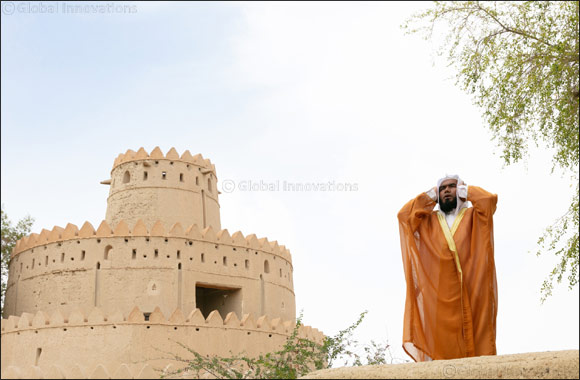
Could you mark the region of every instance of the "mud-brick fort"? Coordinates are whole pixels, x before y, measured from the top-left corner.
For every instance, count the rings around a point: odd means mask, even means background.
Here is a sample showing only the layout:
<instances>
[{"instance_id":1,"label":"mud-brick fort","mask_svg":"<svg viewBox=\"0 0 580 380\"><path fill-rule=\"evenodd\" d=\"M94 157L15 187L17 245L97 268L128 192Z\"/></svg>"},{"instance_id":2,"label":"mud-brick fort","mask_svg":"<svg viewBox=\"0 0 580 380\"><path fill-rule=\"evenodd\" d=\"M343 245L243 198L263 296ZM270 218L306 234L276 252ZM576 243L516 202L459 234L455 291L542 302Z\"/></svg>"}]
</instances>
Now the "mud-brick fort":
<instances>
[{"instance_id":1,"label":"mud-brick fort","mask_svg":"<svg viewBox=\"0 0 580 380\"><path fill-rule=\"evenodd\" d=\"M70 224L32 234L18 241L12 253L1 330L1 378L159 378L162 369L175 370L185 365L170 359L169 352L186 358L188 353L180 343L204 355L242 353L252 356L278 349L294 329L296 318L292 260L289 251L275 241L221 229L216 170L211 162L200 155L193 156L187 151L180 155L172 148L165 156L158 147L148 154L142 147L137 152L129 150L114 161L110 179L100 182L110 187L105 220L95 228L87 221L80 227ZM300 336L322 343L323 334L312 327L300 326Z\"/></svg>"}]
</instances>

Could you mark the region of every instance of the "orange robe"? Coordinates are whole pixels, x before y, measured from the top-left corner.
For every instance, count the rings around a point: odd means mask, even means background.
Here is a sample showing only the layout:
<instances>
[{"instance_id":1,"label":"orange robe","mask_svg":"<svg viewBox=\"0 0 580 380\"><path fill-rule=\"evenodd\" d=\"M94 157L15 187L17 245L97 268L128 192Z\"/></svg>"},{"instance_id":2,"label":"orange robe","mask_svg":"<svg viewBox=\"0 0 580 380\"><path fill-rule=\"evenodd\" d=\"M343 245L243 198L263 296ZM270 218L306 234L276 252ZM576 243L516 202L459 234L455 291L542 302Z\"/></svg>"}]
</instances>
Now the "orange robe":
<instances>
[{"instance_id":1,"label":"orange robe","mask_svg":"<svg viewBox=\"0 0 580 380\"><path fill-rule=\"evenodd\" d=\"M402 254L407 288L404 318L403 349L416 361L447 359L485 355L496 355L496 322L498 298L494 256L493 217L497 202L497 196L475 186L468 186L468 199L474 206L462 209L456 218L453 228L449 228L442 213L433 209L436 204L426 193L422 193L405 205L398 214Z\"/></svg>"}]
</instances>

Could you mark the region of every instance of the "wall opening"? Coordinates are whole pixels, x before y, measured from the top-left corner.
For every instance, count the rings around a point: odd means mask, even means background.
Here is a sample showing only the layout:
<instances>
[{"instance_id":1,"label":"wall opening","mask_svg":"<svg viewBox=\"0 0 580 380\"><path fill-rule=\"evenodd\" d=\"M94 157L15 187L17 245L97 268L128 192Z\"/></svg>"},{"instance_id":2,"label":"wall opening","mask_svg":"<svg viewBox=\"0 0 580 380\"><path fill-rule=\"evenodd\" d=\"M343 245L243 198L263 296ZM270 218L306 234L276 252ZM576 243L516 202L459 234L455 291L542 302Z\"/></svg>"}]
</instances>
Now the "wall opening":
<instances>
[{"instance_id":1,"label":"wall opening","mask_svg":"<svg viewBox=\"0 0 580 380\"><path fill-rule=\"evenodd\" d=\"M260 315L265 315L265 298L266 300L265 291L265 286L263 276L264 275L260 274Z\"/></svg>"},{"instance_id":2,"label":"wall opening","mask_svg":"<svg viewBox=\"0 0 580 380\"><path fill-rule=\"evenodd\" d=\"M159 254L158 249L155 249L154 252L154 257L157 258L158 258Z\"/></svg>"},{"instance_id":3,"label":"wall opening","mask_svg":"<svg viewBox=\"0 0 580 380\"><path fill-rule=\"evenodd\" d=\"M177 251L176 255L178 260L180 259L180 250L177 250Z\"/></svg>"},{"instance_id":4,"label":"wall opening","mask_svg":"<svg viewBox=\"0 0 580 380\"><path fill-rule=\"evenodd\" d=\"M165 180L166 178L166 174L167 174L164 170L162 173L162 179Z\"/></svg>"},{"instance_id":5,"label":"wall opening","mask_svg":"<svg viewBox=\"0 0 580 380\"><path fill-rule=\"evenodd\" d=\"M136 259L137 250L135 249L133 249L132 252L132 259Z\"/></svg>"},{"instance_id":6,"label":"wall opening","mask_svg":"<svg viewBox=\"0 0 580 380\"><path fill-rule=\"evenodd\" d=\"M211 178L208 178L208 191L211 192L212 192L211 182Z\"/></svg>"},{"instance_id":7,"label":"wall opening","mask_svg":"<svg viewBox=\"0 0 580 380\"><path fill-rule=\"evenodd\" d=\"M104 260L109 260L109 254L112 248L112 246L111 245L107 245L104 250Z\"/></svg>"},{"instance_id":8,"label":"wall opening","mask_svg":"<svg viewBox=\"0 0 580 380\"><path fill-rule=\"evenodd\" d=\"M180 173L180 182L184 182L184 180L183 173Z\"/></svg>"},{"instance_id":9,"label":"wall opening","mask_svg":"<svg viewBox=\"0 0 580 380\"><path fill-rule=\"evenodd\" d=\"M61 263L64 262L65 257L65 253L63 251L61 254L61 261L60 259Z\"/></svg>"},{"instance_id":10,"label":"wall opening","mask_svg":"<svg viewBox=\"0 0 580 380\"><path fill-rule=\"evenodd\" d=\"M36 353L35 366L38 366L40 357L42 352L42 347L41 349L40 347L36 349Z\"/></svg>"},{"instance_id":11,"label":"wall opening","mask_svg":"<svg viewBox=\"0 0 580 380\"><path fill-rule=\"evenodd\" d=\"M128 183L130 180L130 175L129 171L125 171L123 178L123 183Z\"/></svg>"},{"instance_id":12,"label":"wall opening","mask_svg":"<svg viewBox=\"0 0 580 380\"><path fill-rule=\"evenodd\" d=\"M203 189L201 190L202 206L202 215L203 227L201 228L206 228L206 216L205 197L205 193Z\"/></svg>"},{"instance_id":13,"label":"wall opening","mask_svg":"<svg viewBox=\"0 0 580 380\"><path fill-rule=\"evenodd\" d=\"M241 288L234 288L217 285L197 283L196 286L196 308L199 308L205 318L207 318L210 312L217 309L221 316L225 316L230 312L235 312L238 316L242 316L242 295Z\"/></svg>"},{"instance_id":14,"label":"wall opening","mask_svg":"<svg viewBox=\"0 0 580 380\"><path fill-rule=\"evenodd\" d=\"M81 260L84 260L85 258L86 253L85 250L82 250L81 256Z\"/></svg>"},{"instance_id":15,"label":"wall opening","mask_svg":"<svg viewBox=\"0 0 580 380\"><path fill-rule=\"evenodd\" d=\"M33 270L35 265L35 260L33 257L32 261L32 265L31 266Z\"/></svg>"},{"instance_id":16,"label":"wall opening","mask_svg":"<svg viewBox=\"0 0 580 380\"><path fill-rule=\"evenodd\" d=\"M201 253L201 262L204 263L205 261L205 257L204 253Z\"/></svg>"},{"instance_id":17,"label":"wall opening","mask_svg":"<svg viewBox=\"0 0 580 380\"><path fill-rule=\"evenodd\" d=\"M100 262L97 262L95 274L94 293L94 306L97 307L99 306L100 288Z\"/></svg>"},{"instance_id":18,"label":"wall opening","mask_svg":"<svg viewBox=\"0 0 580 380\"><path fill-rule=\"evenodd\" d=\"M269 273L270 271L269 261L267 260L265 260L264 263L264 273Z\"/></svg>"},{"instance_id":19,"label":"wall opening","mask_svg":"<svg viewBox=\"0 0 580 380\"><path fill-rule=\"evenodd\" d=\"M249 269L249 260L246 259L245 262L245 268L248 269Z\"/></svg>"},{"instance_id":20,"label":"wall opening","mask_svg":"<svg viewBox=\"0 0 580 380\"><path fill-rule=\"evenodd\" d=\"M143 176L143 180L147 180L148 178L148 172L146 171L144 171Z\"/></svg>"},{"instance_id":21,"label":"wall opening","mask_svg":"<svg viewBox=\"0 0 580 380\"><path fill-rule=\"evenodd\" d=\"M196 180L195 181L197 186L199 186L199 179L196 175Z\"/></svg>"},{"instance_id":22,"label":"wall opening","mask_svg":"<svg viewBox=\"0 0 580 380\"><path fill-rule=\"evenodd\" d=\"M227 257L225 256L223 256L223 265L226 266L227 266Z\"/></svg>"},{"instance_id":23,"label":"wall opening","mask_svg":"<svg viewBox=\"0 0 580 380\"><path fill-rule=\"evenodd\" d=\"M45 266L48 266L48 256L45 256Z\"/></svg>"}]
</instances>

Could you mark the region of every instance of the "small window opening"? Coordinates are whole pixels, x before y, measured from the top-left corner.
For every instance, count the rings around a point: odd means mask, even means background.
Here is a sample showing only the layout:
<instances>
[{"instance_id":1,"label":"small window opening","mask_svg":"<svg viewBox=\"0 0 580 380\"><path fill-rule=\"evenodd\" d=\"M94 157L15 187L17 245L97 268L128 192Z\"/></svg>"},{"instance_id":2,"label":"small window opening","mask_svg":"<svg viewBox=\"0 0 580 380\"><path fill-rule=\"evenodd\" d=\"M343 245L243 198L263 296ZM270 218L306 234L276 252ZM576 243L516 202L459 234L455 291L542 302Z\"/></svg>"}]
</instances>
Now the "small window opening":
<instances>
[{"instance_id":1,"label":"small window opening","mask_svg":"<svg viewBox=\"0 0 580 380\"><path fill-rule=\"evenodd\" d=\"M211 182L211 178L208 178L208 191L211 192L212 192Z\"/></svg>"},{"instance_id":2,"label":"small window opening","mask_svg":"<svg viewBox=\"0 0 580 380\"><path fill-rule=\"evenodd\" d=\"M104 260L109 260L109 252L111 251L112 247L111 245L107 245L104 250Z\"/></svg>"},{"instance_id":3,"label":"small window opening","mask_svg":"<svg viewBox=\"0 0 580 380\"><path fill-rule=\"evenodd\" d=\"M269 263L268 260L265 260L264 263L264 271L265 273L269 273L270 271Z\"/></svg>"},{"instance_id":4,"label":"small window opening","mask_svg":"<svg viewBox=\"0 0 580 380\"><path fill-rule=\"evenodd\" d=\"M184 182L183 173L180 173L180 182Z\"/></svg>"},{"instance_id":5,"label":"small window opening","mask_svg":"<svg viewBox=\"0 0 580 380\"><path fill-rule=\"evenodd\" d=\"M38 366L40 357L42 352L42 348L37 348L36 353L35 366Z\"/></svg>"},{"instance_id":6,"label":"small window opening","mask_svg":"<svg viewBox=\"0 0 580 380\"><path fill-rule=\"evenodd\" d=\"M196 175L196 185L199 186L199 179Z\"/></svg>"},{"instance_id":7,"label":"small window opening","mask_svg":"<svg viewBox=\"0 0 580 380\"><path fill-rule=\"evenodd\" d=\"M180 257L180 252L181 251L177 250L177 258L179 261Z\"/></svg>"},{"instance_id":8,"label":"small window opening","mask_svg":"<svg viewBox=\"0 0 580 380\"><path fill-rule=\"evenodd\" d=\"M31 267L34 268L35 264L35 260L33 257L32 262L32 263Z\"/></svg>"},{"instance_id":9,"label":"small window opening","mask_svg":"<svg viewBox=\"0 0 580 380\"><path fill-rule=\"evenodd\" d=\"M201 253L201 262L204 263L205 261L205 257L204 253Z\"/></svg>"},{"instance_id":10,"label":"small window opening","mask_svg":"<svg viewBox=\"0 0 580 380\"><path fill-rule=\"evenodd\" d=\"M148 178L148 172L146 171L144 171L143 176L143 180L147 180Z\"/></svg>"},{"instance_id":11,"label":"small window opening","mask_svg":"<svg viewBox=\"0 0 580 380\"><path fill-rule=\"evenodd\" d=\"M84 260L85 258L86 252L83 250L81 254L81 260Z\"/></svg>"},{"instance_id":12,"label":"small window opening","mask_svg":"<svg viewBox=\"0 0 580 380\"><path fill-rule=\"evenodd\" d=\"M248 269L249 269L249 260L246 259L245 262L245 268Z\"/></svg>"},{"instance_id":13,"label":"small window opening","mask_svg":"<svg viewBox=\"0 0 580 380\"><path fill-rule=\"evenodd\" d=\"M162 179L165 180L166 178L166 173L164 170L162 173Z\"/></svg>"},{"instance_id":14,"label":"small window opening","mask_svg":"<svg viewBox=\"0 0 580 380\"><path fill-rule=\"evenodd\" d=\"M61 254L61 261L60 259L61 263L64 262L65 257L65 253L63 251Z\"/></svg>"},{"instance_id":15,"label":"small window opening","mask_svg":"<svg viewBox=\"0 0 580 380\"><path fill-rule=\"evenodd\" d=\"M135 249L133 249L132 252L132 259L136 259L137 250Z\"/></svg>"},{"instance_id":16,"label":"small window opening","mask_svg":"<svg viewBox=\"0 0 580 380\"><path fill-rule=\"evenodd\" d=\"M129 183L130 181L130 175L129 171L125 171L123 178L123 183Z\"/></svg>"},{"instance_id":17,"label":"small window opening","mask_svg":"<svg viewBox=\"0 0 580 380\"><path fill-rule=\"evenodd\" d=\"M223 265L226 266L227 266L227 257L225 256L223 256Z\"/></svg>"},{"instance_id":18,"label":"small window opening","mask_svg":"<svg viewBox=\"0 0 580 380\"><path fill-rule=\"evenodd\" d=\"M99 270L100 270L101 267L100 262L97 262L97 264L96 269Z\"/></svg>"},{"instance_id":19,"label":"small window opening","mask_svg":"<svg viewBox=\"0 0 580 380\"><path fill-rule=\"evenodd\" d=\"M48 256L45 256L45 266L48 266Z\"/></svg>"},{"instance_id":20,"label":"small window opening","mask_svg":"<svg viewBox=\"0 0 580 380\"><path fill-rule=\"evenodd\" d=\"M282 269L279 269L279 276L282 277Z\"/></svg>"},{"instance_id":21,"label":"small window opening","mask_svg":"<svg viewBox=\"0 0 580 380\"><path fill-rule=\"evenodd\" d=\"M158 249L155 249L154 253L154 257L157 258L158 258L158 252L159 254Z\"/></svg>"},{"instance_id":22,"label":"small window opening","mask_svg":"<svg viewBox=\"0 0 580 380\"><path fill-rule=\"evenodd\" d=\"M178 270L181 270L182 268L182 264L180 263L178 263Z\"/></svg>"},{"instance_id":23,"label":"small window opening","mask_svg":"<svg viewBox=\"0 0 580 380\"><path fill-rule=\"evenodd\" d=\"M151 314L150 312L145 312L143 313L145 321L149 321L149 318Z\"/></svg>"}]
</instances>

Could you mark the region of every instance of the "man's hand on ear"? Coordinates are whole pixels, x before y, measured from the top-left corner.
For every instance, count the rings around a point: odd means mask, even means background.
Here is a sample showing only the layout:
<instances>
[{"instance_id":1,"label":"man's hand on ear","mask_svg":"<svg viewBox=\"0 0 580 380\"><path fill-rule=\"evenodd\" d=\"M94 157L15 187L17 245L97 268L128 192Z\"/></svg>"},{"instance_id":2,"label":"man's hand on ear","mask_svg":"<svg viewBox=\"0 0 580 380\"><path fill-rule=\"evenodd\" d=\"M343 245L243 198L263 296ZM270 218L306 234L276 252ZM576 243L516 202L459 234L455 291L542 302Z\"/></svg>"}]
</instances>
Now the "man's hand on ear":
<instances>
[{"instance_id":1,"label":"man's hand on ear","mask_svg":"<svg viewBox=\"0 0 580 380\"><path fill-rule=\"evenodd\" d=\"M461 201L465 202L467 197L467 184L462 180L458 183L457 190L457 195Z\"/></svg>"}]
</instances>

